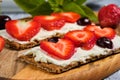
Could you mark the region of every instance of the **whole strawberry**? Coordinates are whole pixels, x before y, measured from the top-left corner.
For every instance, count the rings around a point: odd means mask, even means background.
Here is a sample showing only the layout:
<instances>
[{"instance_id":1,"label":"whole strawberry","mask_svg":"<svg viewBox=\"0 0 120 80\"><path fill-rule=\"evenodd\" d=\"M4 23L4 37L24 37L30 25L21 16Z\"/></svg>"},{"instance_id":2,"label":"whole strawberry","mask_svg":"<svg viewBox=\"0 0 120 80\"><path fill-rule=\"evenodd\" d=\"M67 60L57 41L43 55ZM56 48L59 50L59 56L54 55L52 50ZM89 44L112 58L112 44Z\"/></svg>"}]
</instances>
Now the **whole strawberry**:
<instances>
[{"instance_id":1,"label":"whole strawberry","mask_svg":"<svg viewBox=\"0 0 120 80\"><path fill-rule=\"evenodd\" d=\"M113 4L109 4L109 5L103 7L99 10L98 17L100 24L102 27L110 27L115 28L120 22L120 9L117 5Z\"/></svg>"}]
</instances>

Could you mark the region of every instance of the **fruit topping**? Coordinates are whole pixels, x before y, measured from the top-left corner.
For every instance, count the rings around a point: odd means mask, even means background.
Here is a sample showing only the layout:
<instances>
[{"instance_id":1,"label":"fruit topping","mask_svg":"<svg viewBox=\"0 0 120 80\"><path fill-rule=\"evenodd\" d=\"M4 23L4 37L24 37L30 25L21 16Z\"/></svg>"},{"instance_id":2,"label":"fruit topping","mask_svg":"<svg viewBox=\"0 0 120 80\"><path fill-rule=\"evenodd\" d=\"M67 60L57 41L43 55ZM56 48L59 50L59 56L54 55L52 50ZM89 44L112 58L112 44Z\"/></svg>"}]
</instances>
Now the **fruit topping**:
<instances>
[{"instance_id":1,"label":"fruit topping","mask_svg":"<svg viewBox=\"0 0 120 80\"><path fill-rule=\"evenodd\" d=\"M81 47L81 48L85 50L89 50L93 48L96 42L96 39L93 40L88 43L83 44Z\"/></svg>"},{"instance_id":2,"label":"fruit topping","mask_svg":"<svg viewBox=\"0 0 120 80\"><path fill-rule=\"evenodd\" d=\"M93 47L92 44L94 45L96 39L94 33L90 31L78 30L73 30L75 31L71 31L65 34L64 38L69 39L78 47L84 47L84 49L91 49ZM88 44L89 46L89 48L87 48L87 46ZM89 45L89 44L90 44L91 45ZM86 46L86 47L85 48L85 46Z\"/></svg>"},{"instance_id":3,"label":"fruit topping","mask_svg":"<svg viewBox=\"0 0 120 80\"><path fill-rule=\"evenodd\" d=\"M73 12L63 12L59 13L52 13L51 15L63 17L61 18L65 18L63 19L67 22L73 23L77 21L81 16L77 13Z\"/></svg>"},{"instance_id":4,"label":"fruit topping","mask_svg":"<svg viewBox=\"0 0 120 80\"><path fill-rule=\"evenodd\" d=\"M39 32L41 25L38 23L32 20L26 20L28 21L24 20L10 20L12 21L8 21L6 24L6 31L13 37L19 40L24 41L28 41L29 40Z\"/></svg>"},{"instance_id":5,"label":"fruit topping","mask_svg":"<svg viewBox=\"0 0 120 80\"><path fill-rule=\"evenodd\" d=\"M88 25L88 26L84 28L84 30L91 31L93 31L95 34L97 38L104 37L108 37L106 38L113 39L114 38L116 33L114 29L110 28L105 27L107 28L101 28L98 26L92 25Z\"/></svg>"},{"instance_id":6,"label":"fruit topping","mask_svg":"<svg viewBox=\"0 0 120 80\"><path fill-rule=\"evenodd\" d=\"M59 39L57 43L45 41L42 41L40 45L41 49L42 49L48 53L48 54L52 55L61 59L69 59L74 53L75 48L74 45L70 40L66 39Z\"/></svg>"},{"instance_id":7,"label":"fruit topping","mask_svg":"<svg viewBox=\"0 0 120 80\"><path fill-rule=\"evenodd\" d=\"M120 9L117 5L113 4L109 4L109 5L103 7L99 10L98 17L100 24L102 27L109 27L116 28L114 27L120 23Z\"/></svg>"},{"instance_id":8,"label":"fruit topping","mask_svg":"<svg viewBox=\"0 0 120 80\"><path fill-rule=\"evenodd\" d=\"M92 24L91 23L91 21L86 17L85 17L78 19L77 22L78 25L82 25L83 26Z\"/></svg>"},{"instance_id":9,"label":"fruit topping","mask_svg":"<svg viewBox=\"0 0 120 80\"><path fill-rule=\"evenodd\" d=\"M96 42L97 45L103 48L107 48L112 49L113 48L113 44L111 40L109 38L105 37L100 37L102 38L99 38Z\"/></svg>"},{"instance_id":10,"label":"fruit topping","mask_svg":"<svg viewBox=\"0 0 120 80\"><path fill-rule=\"evenodd\" d=\"M4 41L3 37L0 36L0 53L2 51L5 45L5 39Z\"/></svg>"},{"instance_id":11,"label":"fruit topping","mask_svg":"<svg viewBox=\"0 0 120 80\"><path fill-rule=\"evenodd\" d=\"M7 21L11 20L11 18L9 16L5 15L0 15L0 29L5 29L5 25Z\"/></svg>"},{"instance_id":12,"label":"fruit topping","mask_svg":"<svg viewBox=\"0 0 120 80\"><path fill-rule=\"evenodd\" d=\"M47 40L50 42L54 42L54 43L58 42L59 37L53 37Z\"/></svg>"},{"instance_id":13,"label":"fruit topping","mask_svg":"<svg viewBox=\"0 0 120 80\"><path fill-rule=\"evenodd\" d=\"M32 19L35 21L36 21L42 25L40 26L49 31L54 30L58 30L63 27L65 23L64 19L60 18L62 17L56 16L36 16Z\"/></svg>"}]
</instances>

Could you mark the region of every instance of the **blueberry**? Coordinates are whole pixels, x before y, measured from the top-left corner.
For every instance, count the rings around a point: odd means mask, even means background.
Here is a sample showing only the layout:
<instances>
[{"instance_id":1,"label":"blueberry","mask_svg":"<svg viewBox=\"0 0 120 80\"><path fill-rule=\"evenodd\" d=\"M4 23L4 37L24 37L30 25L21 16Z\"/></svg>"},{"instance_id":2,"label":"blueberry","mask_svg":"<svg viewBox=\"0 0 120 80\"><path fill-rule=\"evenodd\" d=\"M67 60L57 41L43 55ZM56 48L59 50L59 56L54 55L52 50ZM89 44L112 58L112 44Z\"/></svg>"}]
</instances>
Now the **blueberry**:
<instances>
[{"instance_id":1,"label":"blueberry","mask_svg":"<svg viewBox=\"0 0 120 80\"><path fill-rule=\"evenodd\" d=\"M9 16L5 15L0 15L0 29L5 29L5 25L7 21L11 20L11 18Z\"/></svg>"},{"instance_id":2,"label":"blueberry","mask_svg":"<svg viewBox=\"0 0 120 80\"><path fill-rule=\"evenodd\" d=\"M54 43L58 42L59 37L53 37L47 40L50 42L54 42Z\"/></svg>"},{"instance_id":3,"label":"blueberry","mask_svg":"<svg viewBox=\"0 0 120 80\"><path fill-rule=\"evenodd\" d=\"M107 48L112 49L113 47L113 43L109 38L105 37L100 37L102 38L99 38L96 42L97 45L103 48Z\"/></svg>"},{"instance_id":4,"label":"blueberry","mask_svg":"<svg viewBox=\"0 0 120 80\"><path fill-rule=\"evenodd\" d=\"M83 26L92 24L91 23L91 21L86 17L85 17L78 19L77 22L78 25L82 25Z\"/></svg>"}]
</instances>

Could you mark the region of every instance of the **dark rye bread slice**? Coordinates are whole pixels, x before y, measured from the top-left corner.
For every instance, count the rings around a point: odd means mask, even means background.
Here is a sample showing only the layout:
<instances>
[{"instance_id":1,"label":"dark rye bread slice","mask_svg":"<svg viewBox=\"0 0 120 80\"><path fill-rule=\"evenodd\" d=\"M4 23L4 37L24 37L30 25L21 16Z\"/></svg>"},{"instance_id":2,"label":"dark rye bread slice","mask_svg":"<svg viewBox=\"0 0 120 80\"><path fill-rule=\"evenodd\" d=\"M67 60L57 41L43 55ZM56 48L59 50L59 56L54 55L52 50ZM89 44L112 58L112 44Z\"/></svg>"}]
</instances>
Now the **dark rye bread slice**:
<instances>
[{"instance_id":1,"label":"dark rye bread slice","mask_svg":"<svg viewBox=\"0 0 120 80\"><path fill-rule=\"evenodd\" d=\"M64 66L61 66L50 63L39 62L35 62L34 59L33 55L27 55L27 56L19 54L21 55L18 57L19 60L27 63L32 65L36 66L36 67L48 72L58 74L58 73L62 73L72 69L75 68L79 67L85 64L96 61L100 59L106 58L106 57L120 53L120 47L119 49L113 50L109 52L107 52L109 53L105 55L93 56L92 56L88 59L86 59L86 62L76 61L77 62L72 62L68 65L63 67Z\"/></svg>"},{"instance_id":2,"label":"dark rye bread slice","mask_svg":"<svg viewBox=\"0 0 120 80\"><path fill-rule=\"evenodd\" d=\"M9 39L5 39L6 43L6 47L14 50L22 50L32 48L36 46L39 46L41 41L45 40L49 40L50 38L57 37L62 37L64 35L62 34L56 33L56 34L48 37L48 38L41 40L36 40L32 41L22 44L15 41L10 41Z\"/></svg>"}]
</instances>

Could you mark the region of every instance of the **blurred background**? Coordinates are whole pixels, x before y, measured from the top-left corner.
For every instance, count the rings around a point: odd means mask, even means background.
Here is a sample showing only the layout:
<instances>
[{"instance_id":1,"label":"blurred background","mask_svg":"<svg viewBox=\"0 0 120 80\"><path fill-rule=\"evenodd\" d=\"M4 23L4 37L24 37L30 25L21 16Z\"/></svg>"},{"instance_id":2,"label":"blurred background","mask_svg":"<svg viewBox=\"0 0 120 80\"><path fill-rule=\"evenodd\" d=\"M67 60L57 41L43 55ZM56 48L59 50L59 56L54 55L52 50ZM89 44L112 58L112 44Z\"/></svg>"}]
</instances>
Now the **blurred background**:
<instances>
[{"instance_id":1,"label":"blurred background","mask_svg":"<svg viewBox=\"0 0 120 80\"><path fill-rule=\"evenodd\" d=\"M3 2L0 4L1 9L1 13L4 14L5 14L9 15L12 19L16 19L28 16L31 16L28 14L24 13L24 11L17 6L14 2L13 0L0 0L1 1ZM112 3L116 4L116 5L120 6L120 0L87 0L85 4L86 5L88 6L95 11L98 11L101 7L102 6ZM14 17L15 16L17 17Z\"/></svg>"}]
</instances>

